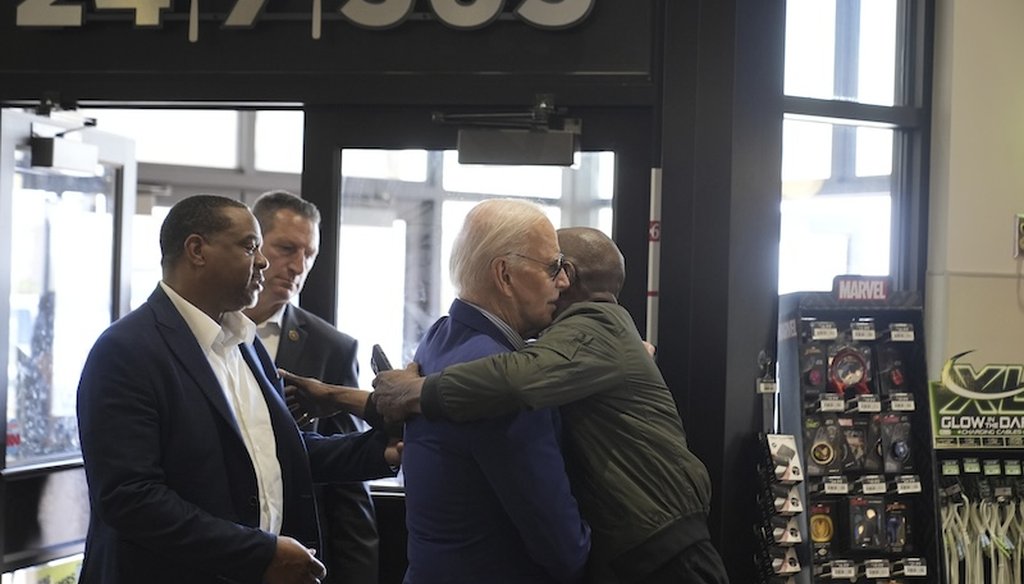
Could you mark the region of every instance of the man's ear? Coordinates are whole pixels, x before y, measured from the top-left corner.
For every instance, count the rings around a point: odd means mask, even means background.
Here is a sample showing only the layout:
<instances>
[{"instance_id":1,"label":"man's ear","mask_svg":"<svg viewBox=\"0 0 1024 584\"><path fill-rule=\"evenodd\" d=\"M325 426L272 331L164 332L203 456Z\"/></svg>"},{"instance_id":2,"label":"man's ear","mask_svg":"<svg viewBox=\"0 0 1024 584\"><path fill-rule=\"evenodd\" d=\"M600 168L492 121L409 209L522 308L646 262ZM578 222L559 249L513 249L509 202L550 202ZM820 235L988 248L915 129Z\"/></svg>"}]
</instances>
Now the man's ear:
<instances>
[{"instance_id":1,"label":"man's ear","mask_svg":"<svg viewBox=\"0 0 1024 584\"><path fill-rule=\"evenodd\" d=\"M191 265L201 266L206 264L205 253L205 249L206 241L200 234L190 234L183 243L185 255Z\"/></svg>"},{"instance_id":2,"label":"man's ear","mask_svg":"<svg viewBox=\"0 0 1024 584\"><path fill-rule=\"evenodd\" d=\"M512 276L509 262L506 257L502 256L494 259L491 264L491 274L497 288L502 295L510 296L512 289Z\"/></svg>"}]
</instances>

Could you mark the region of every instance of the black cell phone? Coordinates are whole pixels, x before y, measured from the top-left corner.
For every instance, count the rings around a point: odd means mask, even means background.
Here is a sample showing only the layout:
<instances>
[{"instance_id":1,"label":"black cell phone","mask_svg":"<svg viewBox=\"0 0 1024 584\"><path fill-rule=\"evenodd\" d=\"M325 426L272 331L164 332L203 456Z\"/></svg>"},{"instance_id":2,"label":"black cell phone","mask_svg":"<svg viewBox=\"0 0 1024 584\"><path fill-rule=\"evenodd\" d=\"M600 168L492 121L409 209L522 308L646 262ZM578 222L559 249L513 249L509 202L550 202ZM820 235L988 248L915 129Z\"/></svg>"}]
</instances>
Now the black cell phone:
<instances>
[{"instance_id":1,"label":"black cell phone","mask_svg":"<svg viewBox=\"0 0 1024 584\"><path fill-rule=\"evenodd\" d=\"M387 371L393 369L387 357L379 344L374 344L372 348L371 359L371 368L375 375L383 371Z\"/></svg>"}]
</instances>

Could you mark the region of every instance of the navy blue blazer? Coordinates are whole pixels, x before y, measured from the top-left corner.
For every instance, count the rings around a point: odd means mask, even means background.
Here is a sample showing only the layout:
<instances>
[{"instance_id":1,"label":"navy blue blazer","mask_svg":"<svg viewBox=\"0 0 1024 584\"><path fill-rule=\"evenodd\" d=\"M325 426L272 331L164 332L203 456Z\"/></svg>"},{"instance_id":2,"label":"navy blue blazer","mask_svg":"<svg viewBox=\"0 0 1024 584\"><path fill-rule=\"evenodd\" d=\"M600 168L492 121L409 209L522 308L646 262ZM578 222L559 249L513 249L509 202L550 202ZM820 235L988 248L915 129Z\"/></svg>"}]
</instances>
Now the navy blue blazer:
<instances>
[{"instance_id":1,"label":"navy blue blazer","mask_svg":"<svg viewBox=\"0 0 1024 584\"><path fill-rule=\"evenodd\" d=\"M570 489L559 442L559 421L556 409L542 409L476 422L459 424L416 417L406 423L403 457L406 491L409 566L405 580L409 584L461 583L528 584L577 582L582 576L590 547L590 529L582 520ZM446 316L433 325L419 346L415 359L425 375L454 364L513 350L506 338L479 310L457 299Z\"/></svg>"},{"instance_id":2,"label":"navy blue blazer","mask_svg":"<svg viewBox=\"0 0 1024 584\"><path fill-rule=\"evenodd\" d=\"M79 430L90 499L91 515L80 582L84 584L259 582L275 551L276 537L259 530L258 490L255 472L222 389L189 326L159 286L143 306L111 325L97 340L84 367L78 391ZM284 502L282 533L318 550L320 545L312 482L360 480L391 474L383 457L387 437L375 434L324 437L298 431L281 396L281 382L265 350L257 340L254 346L240 345L240 349L261 387L269 408L283 480Z\"/></svg>"},{"instance_id":3,"label":"navy blue blazer","mask_svg":"<svg viewBox=\"0 0 1024 584\"><path fill-rule=\"evenodd\" d=\"M316 491L324 544L321 549L328 572L328 582L351 584L377 584L379 579L379 537L374 506L367 485L361 482L324 485ZM358 341L317 316L301 308L288 304L285 308L276 360L277 366L299 375L316 378L329 383L358 388ZM358 431L353 419L349 414L341 413L329 418L322 418L316 422L315 430L324 435L343 434Z\"/></svg>"}]
</instances>

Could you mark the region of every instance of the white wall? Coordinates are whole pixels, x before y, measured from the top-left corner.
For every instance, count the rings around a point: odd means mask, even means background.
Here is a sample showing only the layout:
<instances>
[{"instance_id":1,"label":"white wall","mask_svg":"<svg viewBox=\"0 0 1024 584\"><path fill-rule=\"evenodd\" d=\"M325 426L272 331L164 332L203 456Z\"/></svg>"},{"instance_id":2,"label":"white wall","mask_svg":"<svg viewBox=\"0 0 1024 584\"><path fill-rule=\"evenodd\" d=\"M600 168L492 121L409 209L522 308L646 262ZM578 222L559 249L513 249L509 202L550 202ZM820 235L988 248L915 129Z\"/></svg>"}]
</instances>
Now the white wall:
<instances>
[{"instance_id":1,"label":"white wall","mask_svg":"<svg viewBox=\"0 0 1024 584\"><path fill-rule=\"evenodd\" d=\"M926 330L930 379L936 379L943 362L954 354L972 349L978 351L964 360L978 367L991 363L1024 363L1024 281L1021 258L1013 258L1013 217L1024 212L1024 3L1020 0L937 0L933 102L928 273L926 295Z\"/></svg>"}]
</instances>

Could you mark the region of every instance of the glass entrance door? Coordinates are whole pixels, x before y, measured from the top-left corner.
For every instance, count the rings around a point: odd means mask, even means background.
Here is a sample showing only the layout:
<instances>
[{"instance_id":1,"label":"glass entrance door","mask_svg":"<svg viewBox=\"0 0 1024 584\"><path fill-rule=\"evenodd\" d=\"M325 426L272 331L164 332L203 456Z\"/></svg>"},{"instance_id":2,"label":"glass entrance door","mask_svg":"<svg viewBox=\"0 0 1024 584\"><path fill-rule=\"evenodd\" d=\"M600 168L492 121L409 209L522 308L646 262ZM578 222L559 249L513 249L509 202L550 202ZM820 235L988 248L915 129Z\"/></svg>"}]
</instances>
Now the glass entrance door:
<instances>
[{"instance_id":1,"label":"glass entrance door","mask_svg":"<svg viewBox=\"0 0 1024 584\"><path fill-rule=\"evenodd\" d=\"M456 150L414 150L342 149L341 217L338 248L339 274L376 274L373 287L360 279L340 277L337 298L337 323L360 341L360 362L368 362L370 346L378 343L401 363L411 361L419 339L433 322L447 311L455 295L448 273L448 261L453 241L468 211L479 202L492 198L521 198L539 204L555 226L590 226L612 235L615 152L579 152L573 166L460 165ZM362 368L360 384L369 388L372 375L368 368Z\"/></svg>"},{"instance_id":2,"label":"glass entrance door","mask_svg":"<svg viewBox=\"0 0 1024 584\"><path fill-rule=\"evenodd\" d=\"M432 124L430 109L393 109L325 111L307 107L303 196L317 203L324 215L320 257L303 293L302 305L335 320L338 328L360 340L361 386L370 387L369 349L380 343L395 364L410 362L422 333L446 311L454 296L447 270L452 241L470 207L489 198L522 198L540 204L556 227L589 226L603 230L616 240L627 259L627 282L621 300L641 324L645 310L650 161L650 124L644 112L635 110L596 110L571 114L582 119L581 149L571 166L523 166L459 164L456 148L457 128ZM329 298L323 290L337 290Z\"/></svg>"},{"instance_id":3,"label":"glass entrance door","mask_svg":"<svg viewBox=\"0 0 1024 584\"><path fill-rule=\"evenodd\" d=\"M81 551L88 522L89 511L76 422L76 395L80 372L93 342L108 325L127 310L125 250L128 241L123 218L132 214L136 184L133 141L95 130L82 118L37 115L13 110L0 110L0 273L0 402L6 439L0 463L0 502L9 513L0 515L2 526L0 572L33 565Z\"/></svg>"}]
</instances>

